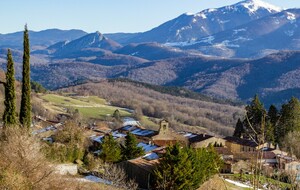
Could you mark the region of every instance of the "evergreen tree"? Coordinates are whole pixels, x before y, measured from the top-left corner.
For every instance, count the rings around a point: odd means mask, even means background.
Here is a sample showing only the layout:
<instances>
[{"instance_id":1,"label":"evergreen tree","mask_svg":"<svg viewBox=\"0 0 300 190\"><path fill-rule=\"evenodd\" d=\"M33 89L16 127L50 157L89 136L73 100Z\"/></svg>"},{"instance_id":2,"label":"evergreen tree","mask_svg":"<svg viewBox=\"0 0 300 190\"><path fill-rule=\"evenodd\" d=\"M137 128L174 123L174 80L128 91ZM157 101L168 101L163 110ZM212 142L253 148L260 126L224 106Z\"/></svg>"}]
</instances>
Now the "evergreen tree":
<instances>
[{"instance_id":1,"label":"evergreen tree","mask_svg":"<svg viewBox=\"0 0 300 190\"><path fill-rule=\"evenodd\" d=\"M278 136L280 140L277 142L281 142L279 141L284 138L284 136L293 131L300 131L300 103L298 99L294 97L292 97L290 101L286 104L282 105L282 108L280 114L281 116L279 122Z\"/></svg>"},{"instance_id":2,"label":"evergreen tree","mask_svg":"<svg viewBox=\"0 0 300 190\"><path fill-rule=\"evenodd\" d=\"M118 109L116 109L113 114L113 116L117 121L121 121L121 118L120 113Z\"/></svg>"},{"instance_id":3,"label":"evergreen tree","mask_svg":"<svg viewBox=\"0 0 300 190\"><path fill-rule=\"evenodd\" d=\"M30 52L29 41L27 25L25 25L24 36L24 40L23 44L24 48L23 57L22 84L22 96L21 100L20 117L20 122L23 126L24 127L30 127L31 123L31 109L30 96L31 92L30 77Z\"/></svg>"},{"instance_id":4,"label":"evergreen tree","mask_svg":"<svg viewBox=\"0 0 300 190\"><path fill-rule=\"evenodd\" d=\"M118 142L116 142L111 134L109 134L103 138L103 141L101 145L102 150L100 154L100 157L103 161L108 162L116 162L120 161L121 155L121 151Z\"/></svg>"},{"instance_id":5,"label":"evergreen tree","mask_svg":"<svg viewBox=\"0 0 300 190\"><path fill-rule=\"evenodd\" d=\"M16 116L16 102L15 83L15 76L14 64L10 49L8 49L7 58L7 66L6 79L6 83L4 84L5 92L5 98L4 102L5 108L3 116L3 121L5 126L10 125L14 125L17 123Z\"/></svg>"},{"instance_id":6,"label":"evergreen tree","mask_svg":"<svg viewBox=\"0 0 300 190\"><path fill-rule=\"evenodd\" d=\"M261 129L263 118L265 117L266 113L266 111L263 105L260 101L258 95L255 95L251 103L251 104L246 106L246 118L244 121L245 131L248 136L250 136L256 140L258 140L258 136L262 134L262 127Z\"/></svg>"},{"instance_id":7,"label":"evergreen tree","mask_svg":"<svg viewBox=\"0 0 300 190\"><path fill-rule=\"evenodd\" d=\"M242 137L240 136L242 136L244 132L244 128L243 123L239 118L238 121L237 121L233 136L240 138Z\"/></svg>"},{"instance_id":8,"label":"evergreen tree","mask_svg":"<svg viewBox=\"0 0 300 190\"><path fill-rule=\"evenodd\" d=\"M213 175L217 173L220 167L222 162L218 154L213 151L212 148L206 149L199 149L195 150L191 148L181 148L178 144L174 144L176 145L171 146L166 149L166 153L156 169L154 170L155 184L155 188L158 189L179 190L184 189L197 189L199 186Z\"/></svg>"},{"instance_id":9,"label":"evergreen tree","mask_svg":"<svg viewBox=\"0 0 300 190\"><path fill-rule=\"evenodd\" d=\"M274 127L275 126L279 118L278 113L278 111L275 105L271 105L269 108L268 112L267 116L268 114L268 121L269 119L271 123Z\"/></svg>"},{"instance_id":10,"label":"evergreen tree","mask_svg":"<svg viewBox=\"0 0 300 190\"><path fill-rule=\"evenodd\" d=\"M144 154L144 151L142 147L138 147L137 144L137 140L135 136L129 132L126 137L125 140L125 146L122 150L122 154L123 160L127 160L131 159L136 158Z\"/></svg>"},{"instance_id":11,"label":"evergreen tree","mask_svg":"<svg viewBox=\"0 0 300 190\"><path fill-rule=\"evenodd\" d=\"M31 90L32 90L36 93L43 93L47 92L47 89L43 87L40 83L33 81L31 81Z\"/></svg>"},{"instance_id":12,"label":"evergreen tree","mask_svg":"<svg viewBox=\"0 0 300 190\"><path fill-rule=\"evenodd\" d=\"M265 139L267 142L271 142L274 143L275 141L275 136L274 127L270 120L268 120L266 121L265 130Z\"/></svg>"},{"instance_id":13,"label":"evergreen tree","mask_svg":"<svg viewBox=\"0 0 300 190\"><path fill-rule=\"evenodd\" d=\"M272 104L269 108L267 116L266 129L266 140L270 142L278 142L277 138L278 139L279 138L278 129L277 129L279 125L278 126L278 121L279 117L277 108L273 105Z\"/></svg>"}]
</instances>

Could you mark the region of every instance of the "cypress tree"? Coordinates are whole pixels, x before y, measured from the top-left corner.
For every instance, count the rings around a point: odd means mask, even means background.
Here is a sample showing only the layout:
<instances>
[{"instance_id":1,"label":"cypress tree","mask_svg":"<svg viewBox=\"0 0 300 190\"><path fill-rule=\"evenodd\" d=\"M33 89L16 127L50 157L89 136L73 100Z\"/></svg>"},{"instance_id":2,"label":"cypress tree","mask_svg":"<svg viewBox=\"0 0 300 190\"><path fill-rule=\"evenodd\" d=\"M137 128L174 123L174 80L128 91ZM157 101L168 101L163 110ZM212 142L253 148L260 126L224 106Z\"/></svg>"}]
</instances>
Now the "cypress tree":
<instances>
[{"instance_id":1,"label":"cypress tree","mask_svg":"<svg viewBox=\"0 0 300 190\"><path fill-rule=\"evenodd\" d=\"M22 77L23 75L22 82L22 96L21 100L20 117L20 122L23 126L24 127L30 127L31 123L31 109L30 96L31 92L30 77L30 52L29 41L27 25L25 25L24 36L24 40L23 44L24 48L23 57L23 66Z\"/></svg>"},{"instance_id":2,"label":"cypress tree","mask_svg":"<svg viewBox=\"0 0 300 190\"><path fill-rule=\"evenodd\" d=\"M5 92L5 100L4 102L5 108L3 116L3 121L5 126L17 124L16 115L16 102L15 83L15 76L14 64L10 49L8 49L7 58L7 66L6 79L6 83L4 84Z\"/></svg>"}]
</instances>

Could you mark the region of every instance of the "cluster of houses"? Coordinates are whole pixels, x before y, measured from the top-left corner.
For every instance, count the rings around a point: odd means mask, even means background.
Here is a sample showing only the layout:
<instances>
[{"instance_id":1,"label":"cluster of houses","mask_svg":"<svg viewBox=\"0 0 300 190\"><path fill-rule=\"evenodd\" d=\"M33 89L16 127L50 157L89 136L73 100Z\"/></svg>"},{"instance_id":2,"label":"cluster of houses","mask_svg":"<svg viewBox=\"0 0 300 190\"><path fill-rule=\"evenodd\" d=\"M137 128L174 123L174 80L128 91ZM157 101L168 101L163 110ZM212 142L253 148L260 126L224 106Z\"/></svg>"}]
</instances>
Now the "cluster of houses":
<instances>
[{"instance_id":1,"label":"cluster of houses","mask_svg":"<svg viewBox=\"0 0 300 190\"><path fill-rule=\"evenodd\" d=\"M149 188L152 178L152 172L165 152L165 148L170 145L177 143L179 143L183 146L189 146L195 148L205 148L209 146L213 146L215 150L223 160L224 164L220 171L222 173L254 173L256 163L261 163L263 169L271 175L273 173L279 171L286 172L294 175L296 180L300 181L300 162L293 156L267 143L259 145L251 140L229 136L227 137L220 137L207 134L198 134L187 132L175 132L170 129L168 121L164 120L161 121L159 131L151 130L143 128L138 121L126 117L124 120L123 126L117 129L113 130L105 126L94 126L91 128L92 134L89 138L96 144L101 143L105 135L110 134L120 143L124 143L126 135L130 132L135 135L138 141L138 146L144 149L145 155L135 159L130 160L120 163L120 166L123 167L129 177L135 179L141 188ZM34 132L37 133L43 132L46 130L54 130L61 125L57 123L51 127L45 128ZM96 154L101 150L93 152Z\"/></svg>"},{"instance_id":2,"label":"cluster of houses","mask_svg":"<svg viewBox=\"0 0 300 190\"><path fill-rule=\"evenodd\" d=\"M101 143L101 139L108 133L112 134L115 139L121 143L124 139L127 133L129 132L135 135L139 142L138 146L143 147L145 155L141 157L123 162L120 164L125 170L128 176L136 180L140 187L144 188L148 188L151 182L152 171L159 162L159 160L163 155L167 146L177 143L179 143L184 146L189 146L195 148L205 148L209 146L213 146L216 152L220 155L224 162L223 166L220 170L221 173L253 173L255 169L255 163L260 163L265 171L271 174L277 171L283 171L295 174L296 180L300 181L300 162L293 156L275 147L271 144L267 143L259 145L251 140L229 136L225 137L221 137L204 134L197 134L186 132L175 132L170 129L168 121L164 120L160 121L160 127L159 131L150 130L142 127L133 121L129 124L127 119L121 128L115 130L111 130L108 128L95 128L96 135L92 136L91 139L96 143Z\"/></svg>"}]
</instances>

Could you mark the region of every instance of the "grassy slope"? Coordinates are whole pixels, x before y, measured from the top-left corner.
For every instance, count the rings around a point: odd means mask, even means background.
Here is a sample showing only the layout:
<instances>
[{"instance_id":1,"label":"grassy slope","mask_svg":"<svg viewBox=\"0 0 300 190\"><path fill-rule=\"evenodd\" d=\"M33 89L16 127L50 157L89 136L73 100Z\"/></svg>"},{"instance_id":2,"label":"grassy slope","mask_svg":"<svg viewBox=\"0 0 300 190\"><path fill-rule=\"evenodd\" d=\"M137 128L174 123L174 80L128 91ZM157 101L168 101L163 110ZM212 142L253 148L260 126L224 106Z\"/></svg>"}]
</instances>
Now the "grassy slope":
<instances>
[{"instance_id":1,"label":"grassy slope","mask_svg":"<svg viewBox=\"0 0 300 190\"><path fill-rule=\"evenodd\" d=\"M42 94L39 96L41 100L42 99L45 106L52 109L53 110L57 110L61 113L67 109L61 109L64 108L69 108L78 109L84 119L92 119L90 118L98 119L102 119L106 117L108 115L112 115L116 109L120 109L120 115L124 117L132 115L128 111L122 110L123 109L118 107L107 105L107 102L103 99L99 98L95 96L69 96L53 94Z\"/></svg>"}]
</instances>

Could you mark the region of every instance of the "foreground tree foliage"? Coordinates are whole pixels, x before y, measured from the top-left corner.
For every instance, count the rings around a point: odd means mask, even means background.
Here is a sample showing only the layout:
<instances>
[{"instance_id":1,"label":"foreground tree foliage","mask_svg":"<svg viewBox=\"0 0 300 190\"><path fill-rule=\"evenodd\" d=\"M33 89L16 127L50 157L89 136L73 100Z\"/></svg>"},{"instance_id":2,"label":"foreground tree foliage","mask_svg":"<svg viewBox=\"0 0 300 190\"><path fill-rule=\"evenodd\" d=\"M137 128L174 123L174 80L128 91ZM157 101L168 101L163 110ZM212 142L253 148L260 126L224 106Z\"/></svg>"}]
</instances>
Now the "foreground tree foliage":
<instances>
[{"instance_id":1,"label":"foreground tree foliage","mask_svg":"<svg viewBox=\"0 0 300 190\"><path fill-rule=\"evenodd\" d=\"M2 129L0 132L0 189L11 190L54 190L58 189L63 190L77 190L82 189L97 190L101 189L112 190L118 189L115 187L87 182L76 181L68 176L63 176L55 172L55 164L48 161L42 151L44 147L40 144L40 140L28 134L28 128L21 128L17 126Z\"/></svg>"},{"instance_id":2,"label":"foreground tree foliage","mask_svg":"<svg viewBox=\"0 0 300 190\"><path fill-rule=\"evenodd\" d=\"M136 158L143 155L144 153L144 151L142 147L137 147L138 143L136 138L133 134L129 132L125 138L125 146L126 147L122 148L122 160L129 160L135 158Z\"/></svg>"},{"instance_id":3,"label":"foreground tree foliage","mask_svg":"<svg viewBox=\"0 0 300 190\"><path fill-rule=\"evenodd\" d=\"M204 182L212 176L218 172L222 162L218 154L214 151L212 147L208 149L201 149L181 148L178 143L166 149L166 153L164 157L158 166L154 171L155 183L155 188L158 189L179 190L182 189L196 189Z\"/></svg>"},{"instance_id":4,"label":"foreground tree foliage","mask_svg":"<svg viewBox=\"0 0 300 190\"><path fill-rule=\"evenodd\" d=\"M111 134L107 135L103 138L103 141L101 145L101 149L100 158L105 162L116 162L120 161L121 157L121 150L119 145L118 142L116 142Z\"/></svg>"},{"instance_id":5,"label":"foreground tree foliage","mask_svg":"<svg viewBox=\"0 0 300 190\"><path fill-rule=\"evenodd\" d=\"M22 95L21 99L20 118L20 123L25 127L29 128L31 124L31 101L30 103L31 97L30 98L31 93L30 76L30 52L29 41L27 25L25 25L24 38L23 47L24 45L23 60L22 80Z\"/></svg>"},{"instance_id":6,"label":"foreground tree foliage","mask_svg":"<svg viewBox=\"0 0 300 190\"><path fill-rule=\"evenodd\" d=\"M16 114L16 101L15 82L15 76L14 64L10 49L8 49L7 58L7 66L6 79L6 83L4 84L5 92L5 97L4 104L5 108L3 116L3 119L4 125L8 126L9 125L14 125L17 123Z\"/></svg>"}]
</instances>

